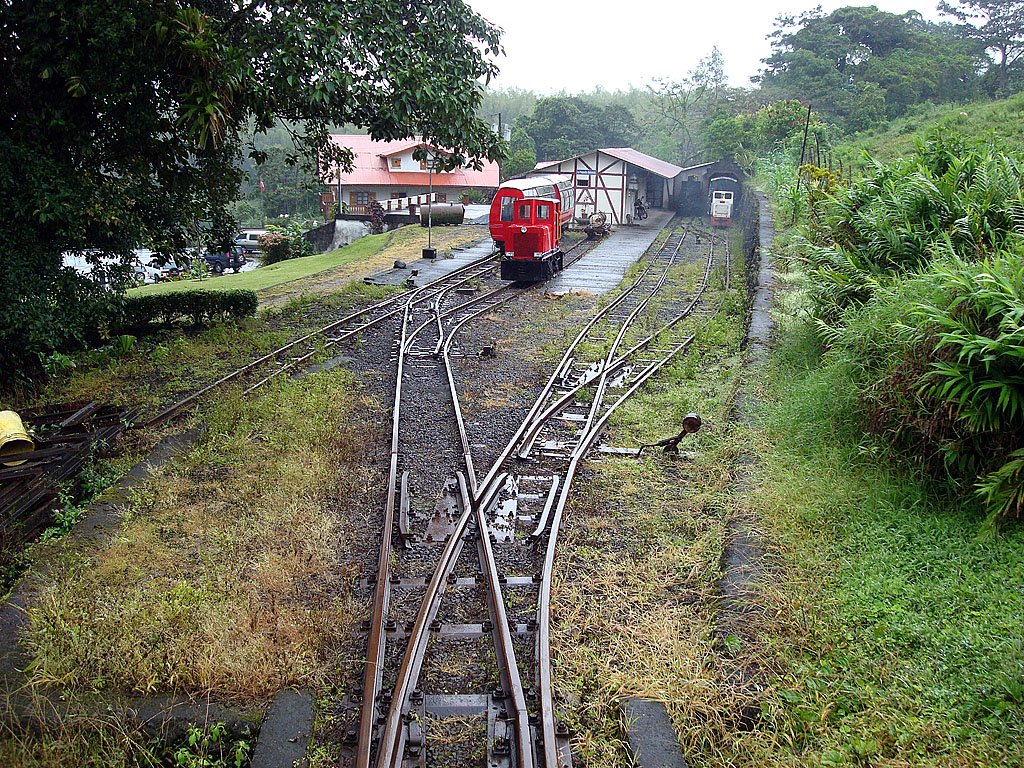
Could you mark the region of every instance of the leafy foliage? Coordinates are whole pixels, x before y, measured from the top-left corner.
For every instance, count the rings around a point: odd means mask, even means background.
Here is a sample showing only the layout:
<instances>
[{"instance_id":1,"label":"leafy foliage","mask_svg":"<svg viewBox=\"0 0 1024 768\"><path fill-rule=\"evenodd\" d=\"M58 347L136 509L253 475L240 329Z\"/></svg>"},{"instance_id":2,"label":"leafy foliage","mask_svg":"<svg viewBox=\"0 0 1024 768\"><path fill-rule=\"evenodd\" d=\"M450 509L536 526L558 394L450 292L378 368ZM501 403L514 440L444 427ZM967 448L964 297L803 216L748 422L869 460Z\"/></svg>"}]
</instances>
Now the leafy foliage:
<instances>
[{"instance_id":1,"label":"leafy foliage","mask_svg":"<svg viewBox=\"0 0 1024 768\"><path fill-rule=\"evenodd\" d=\"M1024 52L1024 3L1020 0L955 0L951 3L946 0L940 0L938 8L942 13L953 17L962 22L961 33L966 39L977 41L982 47L996 51L1000 55L993 68L996 75L996 95L1005 96L1010 92L1011 75L1015 76L1017 87L1024 81L1024 74L1017 65Z\"/></svg>"},{"instance_id":2,"label":"leafy foliage","mask_svg":"<svg viewBox=\"0 0 1024 768\"><path fill-rule=\"evenodd\" d=\"M131 296L125 299L120 322L125 328L143 328L152 324L168 326L178 322L185 322L198 326L222 320L244 318L255 314L258 304L257 293L249 290L228 290L224 291L194 290Z\"/></svg>"},{"instance_id":3,"label":"leafy foliage","mask_svg":"<svg viewBox=\"0 0 1024 768\"><path fill-rule=\"evenodd\" d=\"M782 15L772 36L773 51L759 77L764 96L770 99L801 98L848 130L862 130L885 118L901 115L910 105L927 101L964 101L982 95L980 71L987 61L983 45L962 36L952 25L927 23L916 10L897 15L869 7L841 7L826 16L820 7L796 17Z\"/></svg>"},{"instance_id":4,"label":"leafy foliage","mask_svg":"<svg viewBox=\"0 0 1024 768\"><path fill-rule=\"evenodd\" d=\"M8 221L0 237L0 269L9 285L0 302L0 377L32 377L37 354L81 344L102 321L113 295L62 266L63 253L83 255L93 262L129 260L135 247L147 246L168 258L199 241L222 242L236 226L229 212L241 178L240 163L249 129L262 134L283 120L306 167L351 162L350 154L328 141L332 126L350 123L364 126L376 139L401 139L415 134L452 150L452 165L499 157L504 147L474 114L482 96L479 83L497 71L490 58L500 52L498 31L459 0L408 0L397 14L370 0L336 3L284 0L255 3L149 3L138 0L18 0L0 5L0 79L0 192L7 204ZM264 152L248 147L257 162L268 159Z\"/></svg>"},{"instance_id":5,"label":"leafy foliage","mask_svg":"<svg viewBox=\"0 0 1024 768\"><path fill-rule=\"evenodd\" d=\"M524 130L533 139L537 160L559 160L602 147L628 146L638 130L631 112L626 107L617 104L601 106L579 96L555 96L539 99L532 114L516 121L516 126Z\"/></svg>"},{"instance_id":6,"label":"leafy foliage","mask_svg":"<svg viewBox=\"0 0 1024 768\"><path fill-rule=\"evenodd\" d=\"M312 243L303 236L308 228L304 222L297 221L282 225L268 225L268 232L258 238L258 245L261 255L261 262L265 265L276 263L284 260L312 255L314 251Z\"/></svg>"},{"instance_id":7,"label":"leafy foliage","mask_svg":"<svg viewBox=\"0 0 1024 768\"><path fill-rule=\"evenodd\" d=\"M789 99L763 105L754 112L727 117L723 116L712 121L704 130L705 156L711 158L731 158L743 167L750 168L755 164L756 158L777 155L784 153L790 156L790 162L795 164L800 159L806 123L810 148L829 143L828 131L819 114L811 110L809 115L807 105L795 99Z\"/></svg>"},{"instance_id":8,"label":"leafy foliage","mask_svg":"<svg viewBox=\"0 0 1024 768\"><path fill-rule=\"evenodd\" d=\"M846 187L821 186L812 198L803 250L818 333L832 357L844 359L855 371L871 429L887 436L890 442L932 472L944 472L956 482L977 482L982 499L994 512L1020 514L1024 497L1021 436L1024 432L1024 234L1024 154L984 143L972 144L958 136L935 136L919 145L916 155L889 165L875 164L871 175Z\"/></svg>"}]
</instances>

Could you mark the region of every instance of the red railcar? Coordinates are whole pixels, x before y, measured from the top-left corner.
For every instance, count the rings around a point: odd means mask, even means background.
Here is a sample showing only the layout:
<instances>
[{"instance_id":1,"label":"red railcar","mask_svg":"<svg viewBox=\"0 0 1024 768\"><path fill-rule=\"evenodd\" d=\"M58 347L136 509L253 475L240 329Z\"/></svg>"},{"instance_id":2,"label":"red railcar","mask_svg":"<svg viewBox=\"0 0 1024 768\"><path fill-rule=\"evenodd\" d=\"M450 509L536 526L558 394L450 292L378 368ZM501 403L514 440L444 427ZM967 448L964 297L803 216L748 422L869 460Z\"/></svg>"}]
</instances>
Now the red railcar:
<instances>
[{"instance_id":1,"label":"red railcar","mask_svg":"<svg viewBox=\"0 0 1024 768\"><path fill-rule=\"evenodd\" d=\"M546 279L561 270L563 266L563 255L558 248L561 232L558 216L561 209L559 200L552 198L522 198L513 204L512 221L506 222L504 246L501 263L501 277L506 280L525 281L538 281Z\"/></svg>"},{"instance_id":2,"label":"red railcar","mask_svg":"<svg viewBox=\"0 0 1024 768\"><path fill-rule=\"evenodd\" d=\"M570 224L574 215L575 203L575 189L572 182L572 177L567 175L545 175L528 177L506 181L497 190L491 204L489 218L490 233L499 251L506 252L507 232L514 222L514 207L518 201L526 199L543 198L554 199L558 207L556 221L551 222L551 226L556 230L556 246L562 230Z\"/></svg>"}]
</instances>

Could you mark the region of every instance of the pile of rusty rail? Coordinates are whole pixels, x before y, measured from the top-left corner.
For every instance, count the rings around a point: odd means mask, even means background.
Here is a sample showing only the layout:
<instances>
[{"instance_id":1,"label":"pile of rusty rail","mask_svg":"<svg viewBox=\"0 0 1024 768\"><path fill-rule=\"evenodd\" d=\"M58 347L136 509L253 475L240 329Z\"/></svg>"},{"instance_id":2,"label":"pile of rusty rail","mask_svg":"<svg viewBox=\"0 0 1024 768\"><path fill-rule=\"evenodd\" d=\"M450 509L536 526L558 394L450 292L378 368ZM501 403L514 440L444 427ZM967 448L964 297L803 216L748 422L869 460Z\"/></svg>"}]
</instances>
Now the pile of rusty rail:
<instances>
[{"instance_id":1,"label":"pile of rusty rail","mask_svg":"<svg viewBox=\"0 0 1024 768\"><path fill-rule=\"evenodd\" d=\"M35 449L5 455L0 466L0 563L5 562L27 541L51 524L62 493L74 495L79 491L79 473L95 455L109 445L125 428L132 416L125 408L92 402L51 406L21 411L21 416L35 443Z\"/></svg>"}]
</instances>

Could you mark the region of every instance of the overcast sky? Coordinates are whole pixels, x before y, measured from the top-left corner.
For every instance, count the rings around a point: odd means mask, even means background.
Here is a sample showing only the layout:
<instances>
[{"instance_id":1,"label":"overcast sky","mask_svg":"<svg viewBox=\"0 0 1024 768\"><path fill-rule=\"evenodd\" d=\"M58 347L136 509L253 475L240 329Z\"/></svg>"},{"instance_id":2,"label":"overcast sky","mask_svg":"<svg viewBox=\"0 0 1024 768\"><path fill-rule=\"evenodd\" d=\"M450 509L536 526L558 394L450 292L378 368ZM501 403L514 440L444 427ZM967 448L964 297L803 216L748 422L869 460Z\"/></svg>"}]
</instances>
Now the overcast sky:
<instances>
[{"instance_id":1,"label":"overcast sky","mask_svg":"<svg viewBox=\"0 0 1024 768\"><path fill-rule=\"evenodd\" d=\"M723 55L730 84L747 87L771 49L766 37L773 30L775 18L781 13L796 14L819 5L813 0L708 0L640 0L585 2L570 0L466 0L473 9L504 30L505 55L497 60L502 74L491 85L498 88L518 87L543 93L592 91L598 85L610 91L645 85L655 78L682 78L717 44ZM883 10L900 14L913 8L930 20L939 20L935 0L849 0L842 2L820 2L826 13L843 6L874 5Z\"/></svg>"}]
</instances>

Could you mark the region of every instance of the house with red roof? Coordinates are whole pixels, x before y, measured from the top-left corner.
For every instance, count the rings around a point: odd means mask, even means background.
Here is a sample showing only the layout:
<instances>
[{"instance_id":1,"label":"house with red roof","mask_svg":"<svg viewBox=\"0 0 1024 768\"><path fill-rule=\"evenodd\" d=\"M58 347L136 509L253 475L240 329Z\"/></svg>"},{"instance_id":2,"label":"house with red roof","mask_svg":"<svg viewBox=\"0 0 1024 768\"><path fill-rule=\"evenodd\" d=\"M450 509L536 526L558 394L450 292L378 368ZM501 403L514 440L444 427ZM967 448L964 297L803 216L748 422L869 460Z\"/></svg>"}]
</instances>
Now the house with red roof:
<instances>
[{"instance_id":1,"label":"house with red roof","mask_svg":"<svg viewBox=\"0 0 1024 768\"><path fill-rule=\"evenodd\" d=\"M325 178L328 191L324 195L325 204L331 205L337 200L341 200L340 212L358 214L367 212L366 207L370 201L377 201L388 211L406 210L428 201L431 187L435 202L456 202L469 191L496 188L499 184L498 164L487 161L479 171L469 168L458 168L451 171L430 171L426 160L414 159L413 153L422 148L431 153L444 152L418 138L394 141L375 141L369 135L351 134L336 134L331 137L334 142L353 151L355 168L349 173L336 169Z\"/></svg>"}]
</instances>

